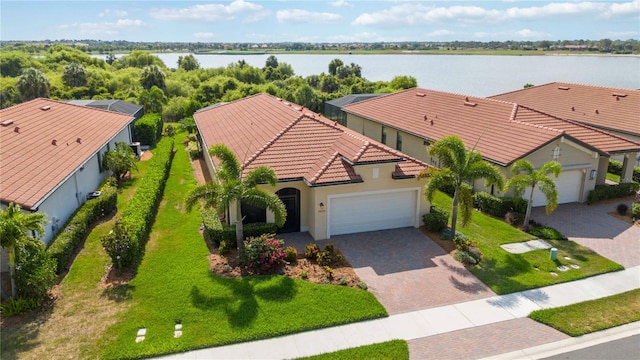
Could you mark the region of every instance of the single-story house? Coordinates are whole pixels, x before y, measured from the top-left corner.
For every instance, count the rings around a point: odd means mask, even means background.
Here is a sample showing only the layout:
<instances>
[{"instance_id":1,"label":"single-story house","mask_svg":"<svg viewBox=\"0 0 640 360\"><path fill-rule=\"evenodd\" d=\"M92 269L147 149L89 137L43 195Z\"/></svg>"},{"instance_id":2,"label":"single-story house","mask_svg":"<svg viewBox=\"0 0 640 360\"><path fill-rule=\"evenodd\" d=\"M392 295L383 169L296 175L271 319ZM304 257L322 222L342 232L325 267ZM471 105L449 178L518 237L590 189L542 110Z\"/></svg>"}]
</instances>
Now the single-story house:
<instances>
[{"instance_id":1,"label":"single-story house","mask_svg":"<svg viewBox=\"0 0 640 360\"><path fill-rule=\"evenodd\" d=\"M578 122L556 117L521 104L493 99L481 98L417 88L402 91L349 105L342 108L347 114L347 126L364 135L435 166L439 166L438 159L430 156L425 147L447 135L455 135L461 138L469 148L476 148L486 160L498 166L508 179L510 175L510 167L517 159L527 159L537 168L552 159L563 165L563 172L556 181L559 191L559 203L585 202L589 191L599 184L604 184L609 157L616 154L635 156L640 150L640 143L604 131ZM484 190L497 195L502 195L494 188L484 189L484 180L473 185L476 190ZM545 205L546 200L542 194L535 194L533 206ZM625 175L631 178L632 168L627 166Z\"/></svg>"},{"instance_id":2,"label":"single-story house","mask_svg":"<svg viewBox=\"0 0 640 360\"><path fill-rule=\"evenodd\" d=\"M144 114L144 108L140 105L115 99L110 99L106 100L70 100L66 101L67 103L101 109L116 112L127 114L133 116L136 120L141 118Z\"/></svg>"},{"instance_id":3,"label":"single-story house","mask_svg":"<svg viewBox=\"0 0 640 360\"><path fill-rule=\"evenodd\" d=\"M78 207L87 200L87 195L93 193L105 178L112 174L102 168L102 158L109 149L115 149L115 142L132 143L131 126L135 118L130 115L41 98L33 100L0 110L0 204L4 210L10 202L19 204L24 211L39 212L47 214L48 223L45 227L45 233L41 240L47 245Z\"/></svg>"},{"instance_id":4,"label":"single-story house","mask_svg":"<svg viewBox=\"0 0 640 360\"><path fill-rule=\"evenodd\" d=\"M346 114L341 108L347 105L383 95L382 93L378 94L374 93L372 94L352 94L346 95L342 97L327 101L324 104L323 115L329 119L337 122L342 125L346 125Z\"/></svg>"},{"instance_id":5,"label":"single-story house","mask_svg":"<svg viewBox=\"0 0 640 360\"><path fill-rule=\"evenodd\" d=\"M422 195L423 180L416 180L416 176L426 164L336 123L303 107L267 94L257 94L245 98L195 113L194 118L197 125L203 149L209 149L213 144L223 143L236 154L245 172L259 166L268 166L274 169L278 178L277 187L264 187L275 192L285 204L288 216L281 232L307 231L316 239L327 239L334 235L403 227L419 227L422 214L428 213L429 207ZM254 221L274 221L273 214L260 209L243 208L244 215ZM205 154L208 170L215 180L216 160ZM236 221L231 211L230 221Z\"/></svg>"},{"instance_id":6,"label":"single-story house","mask_svg":"<svg viewBox=\"0 0 640 360\"><path fill-rule=\"evenodd\" d=\"M514 102L555 116L595 127L640 143L640 89L625 89L579 84L555 82L497 95L489 98ZM623 158L617 157L622 161L635 160L628 156ZM640 157L637 157L637 166L640 166Z\"/></svg>"}]
</instances>

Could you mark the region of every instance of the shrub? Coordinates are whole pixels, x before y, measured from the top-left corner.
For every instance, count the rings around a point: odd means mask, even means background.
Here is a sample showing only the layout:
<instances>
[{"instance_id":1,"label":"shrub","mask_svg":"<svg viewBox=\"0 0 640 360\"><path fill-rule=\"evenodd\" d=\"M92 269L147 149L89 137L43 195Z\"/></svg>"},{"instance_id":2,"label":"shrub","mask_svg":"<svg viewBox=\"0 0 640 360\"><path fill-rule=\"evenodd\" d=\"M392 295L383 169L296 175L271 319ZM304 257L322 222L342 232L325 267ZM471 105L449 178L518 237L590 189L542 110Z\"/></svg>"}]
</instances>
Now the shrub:
<instances>
[{"instance_id":1,"label":"shrub","mask_svg":"<svg viewBox=\"0 0 640 360\"><path fill-rule=\"evenodd\" d=\"M195 134L189 134L188 137L188 141L191 142L198 142L197 135Z\"/></svg>"},{"instance_id":2,"label":"shrub","mask_svg":"<svg viewBox=\"0 0 640 360\"><path fill-rule=\"evenodd\" d=\"M15 249L16 269L16 285L18 296L23 298L32 299L39 302L46 297L49 289L54 285L57 278L56 273L56 260L45 250L45 246L40 240L29 237L23 237L16 245Z\"/></svg>"},{"instance_id":3,"label":"shrub","mask_svg":"<svg viewBox=\"0 0 640 360\"><path fill-rule=\"evenodd\" d=\"M99 189L101 195L93 199L89 200L78 209L70 218L67 222L64 228L49 244L47 250L57 262L57 266L56 270L57 274L61 274L70 267L72 258L79 245L85 240L92 225L101 218L114 212L117 206L117 189L114 185L113 178L109 178Z\"/></svg>"},{"instance_id":4,"label":"shrub","mask_svg":"<svg viewBox=\"0 0 640 360\"><path fill-rule=\"evenodd\" d=\"M167 125L165 129L165 135L171 137L175 136L176 131L173 125Z\"/></svg>"},{"instance_id":5,"label":"shrub","mask_svg":"<svg viewBox=\"0 0 640 360\"><path fill-rule=\"evenodd\" d=\"M309 243L311 244L306 245L304 252L304 257L308 259L315 259L320 250L317 244L313 243Z\"/></svg>"},{"instance_id":6,"label":"shrub","mask_svg":"<svg viewBox=\"0 0 640 360\"><path fill-rule=\"evenodd\" d=\"M15 299L11 299L8 301L0 304L0 314L4 317L9 317L22 314L27 312L38 307L42 304L42 299L20 298Z\"/></svg>"},{"instance_id":7,"label":"shrub","mask_svg":"<svg viewBox=\"0 0 640 360\"><path fill-rule=\"evenodd\" d=\"M211 209L201 209L202 223L205 233L211 242L214 247L220 246L222 229L223 226L220 220L216 211Z\"/></svg>"},{"instance_id":8,"label":"shrub","mask_svg":"<svg viewBox=\"0 0 640 360\"><path fill-rule=\"evenodd\" d=\"M522 213L511 211L505 215L505 222L513 226L516 226L522 223L523 223L525 215Z\"/></svg>"},{"instance_id":9,"label":"shrub","mask_svg":"<svg viewBox=\"0 0 640 360\"><path fill-rule=\"evenodd\" d=\"M423 221L427 230L433 232L438 232L447 227L448 219L448 213L444 210L434 205L432 205L429 213L423 215Z\"/></svg>"},{"instance_id":10,"label":"shrub","mask_svg":"<svg viewBox=\"0 0 640 360\"><path fill-rule=\"evenodd\" d=\"M218 251L220 255L224 255L228 254L231 250L236 248L237 246L237 242L234 237L234 239L232 240L222 240L219 244Z\"/></svg>"},{"instance_id":11,"label":"shrub","mask_svg":"<svg viewBox=\"0 0 640 360\"><path fill-rule=\"evenodd\" d=\"M284 250L282 248L284 241L276 239L274 234L264 234L258 237L251 237L244 241L244 250L241 255L241 261L247 268L255 273L266 273L272 271L282 264L286 255Z\"/></svg>"},{"instance_id":12,"label":"shrub","mask_svg":"<svg viewBox=\"0 0 640 360\"><path fill-rule=\"evenodd\" d=\"M466 265L475 265L477 264L477 260L471 255L470 254L468 250L456 250L454 257L456 260Z\"/></svg>"},{"instance_id":13,"label":"shrub","mask_svg":"<svg viewBox=\"0 0 640 360\"><path fill-rule=\"evenodd\" d=\"M302 279L306 279L308 278L308 274L307 271L302 271L301 273L301 277Z\"/></svg>"},{"instance_id":14,"label":"shrub","mask_svg":"<svg viewBox=\"0 0 640 360\"><path fill-rule=\"evenodd\" d=\"M154 146L160 139L162 135L162 128L163 122L160 114L151 113L153 114L146 114L139 119L134 123L134 141L137 141L144 145Z\"/></svg>"},{"instance_id":15,"label":"shrub","mask_svg":"<svg viewBox=\"0 0 640 360\"><path fill-rule=\"evenodd\" d=\"M508 197L500 198L485 192L478 192L473 195L473 206L484 213L495 217L504 218L507 212L526 213L527 201L521 198L512 198Z\"/></svg>"},{"instance_id":16,"label":"shrub","mask_svg":"<svg viewBox=\"0 0 640 360\"><path fill-rule=\"evenodd\" d=\"M562 233L555 229L547 226L531 226L528 232L532 235L536 236L538 238L549 240L565 240L566 238Z\"/></svg>"},{"instance_id":17,"label":"shrub","mask_svg":"<svg viewBox=\"0 0 640 360\"><path fill-rule=\"evenodd\" d=\"M461 233L457 232L456 231L456 235L453 239L454 244L455 244L457 249L460 250L467 250L472 244L471 240L465 235Z\"/></svg>"},{"instance_id":18,"label":"shrub","mask_svg":"<svg viewBox=\"0 0 640 360\"><path fill-rule=\"evenodd\" d=\"M296 263L297 261L297 252L296 248L292 246L288 246L285 250L285 261L287 261L289 263Z\"/></svg>"},{"instance_id":19,"label":"shrub","mask_svg":"<svg viewBox=\"0 0 640 360\"><path fill-rule=\"evenodd\" d=\"M453 236L452 237L452 232L450 228L447 228L441 231L440 238L442 240L452 240ZM463 234L458 231L456 231L456 236L464 236Z\"/></svg>"},{"instance_id":20,"label":"shrub","mask_svg":"<svg viewBox=\"0 0 640 360\"><path fill-rule=\"evenodd\" d=\"M334 269L327 265L326 264L323 268L327 273L328 274L328 278L331 279L333 278Z\"/></svg>"},{"instance_id":21,"label":"shrub","mask_svg":"<svg viewBox=\"0 0 640 360\"><path fill-rule=\"evenodd\" d=\"M169 172L173 155L173 138L165 137L159 143L150 162L149 167L137 190L122 212L122 216L115 223L113 231L102 238L103 246L110 257L114 265L119 267L132 265L138 260L144 248L144 244L147 238L155 217Z\"/></svg>"},{"instance_id":22,"label":"shrub","mask_svg":"<svg viewBox=\"0 0 640 360\"><path fill-rule=\"evenodd\" d=\"M189 141L187 146L187 150L191 159L197 159L201 157L202 153L199 143L194 141Z\"/></svg>"},{"instance_id":23,"label":"shrub","mask_svg":"<svg viewBox=\"0 0 640 360\"><path fill-rule=\"evenodd\" d=\"M318 264L322 266L331 265L338 262L343 260L342 255L336 252L334 245L331 243L326 245L324 250L317 252L316 256L316 260Z\"/></svg>"},{"instance_id":24,"label":"shrub","mask_svg":"<svg viewBox=\"0 0 640 360\"><path fill-rule=\"evenodd\" d=\"M470 256L476 261L476 264L480 263L483 257L482 253L479 248L475 247L469 247L466 252Z\"/></svg>"},{"instance_id":25,"label":"shrub","mask_svg":"<svg viewBox=\"0 0 640 360\"><path fill-rule=\"evenodd\" d=\"M275 234L277 231L277 226L273 223L267 223L259 222L257 223L243 224L243 234L245 238L250 237L256 237L260 236L264 234ZM234 232L234 238L235 236L235 225L232 225Z\"/></svg>"},{"instance_id":26,"label":"shrub","mask_svg":"<svg viewBox=\"0 0 640 360\"><path fill-rule=\"evenodd\" d=\"M627 204L621 203L617 205L616 210L619 215L625 215L629 209L629 207Z\"/></svg>"},{"instance_id":27,"label":"shrub","mask_svg":"<svg viewBox=\"0 0 640 360\"><path fill-rule=\"evenodd\" d=\"M358 284L357 284L359 288L363 290L367 290L368 288L367 284L363 282L358 282Z\"/></svg>"},{"instance_id":28,"label":"shrub","mask_svg":"<svg viewBox=\"0 0 640 360\"><path fill-rule=\"evenodd\" d=\"M348 282L346 278L341 278L339 282L340 285L344 286L348 285Z\"/></svg>"},{"instance_id":29,"label":"shrub","mask_svg":"<svg viewBox=\"0 0 640 360\"><path fill-rule=\"evenodd\" d=\"M640 203L634 203L632 206L631 215L633 219L639 220L640 218Z\"/></svg>"},{"instance_id":30,"label":"shrub","mask_svg":"<svg viewBox=\"0 0 640 360\"><path fill-rule=\"evenodd\" d=\"M619 198L629 196L633 194L640 189L640 183L623 183L616 185L611 186L609 185L600 185L596 186L594 190L590 191L587 200L588 203L594 203L603 200L615 198Z\"/></svg>"},{"instance_id":31,"label":"shrub","mask_svg":"<svg viewBox=\"0 0 640 360\"><path fill-rule=\"evenodd\" d=\"M207 209L208 210L203 210L203 224L206 232L214 246L219 246L222 241L236 243L235 224L231 225L221 223L215 211ZM243 234L245 238L252 237L257 237L263 234L271 234L277 232L277 226L273 223L252 223L243 225Z\"/></svg>"}]
</instances>

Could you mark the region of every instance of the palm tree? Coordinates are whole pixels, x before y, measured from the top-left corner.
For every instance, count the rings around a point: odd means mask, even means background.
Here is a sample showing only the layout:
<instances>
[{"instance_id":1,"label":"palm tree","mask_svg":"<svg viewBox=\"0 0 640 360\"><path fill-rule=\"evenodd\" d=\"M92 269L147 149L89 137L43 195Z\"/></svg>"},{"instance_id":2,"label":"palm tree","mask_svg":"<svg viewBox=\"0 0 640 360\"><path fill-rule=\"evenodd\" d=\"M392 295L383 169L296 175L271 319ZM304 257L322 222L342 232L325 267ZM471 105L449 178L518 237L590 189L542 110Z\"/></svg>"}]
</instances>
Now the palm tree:
<instances>
[{"instance_id":1,"label":"palm tree","mask_svg":"<svg viewBox=\"0 0 640 360\"><path fill-rule=\"evenodd\" d=\"M143 68L140 77L140 82L144 89L149 90L155 85L161 89L165 89L165 79L166 75L158 65L148 65Z\"/></svg>"},{"instance_id":2,"label":"palm tree","mask_svg":"<svg viewBox=\"0 0 640 360\"><path fill-rule=\"evenodd\" d=\"M431 202L435 191L445 186L452 186L454 190L451 227L453 237L455 235L458 211L458 205L462 210L462 224L465 225L470 221L473 209L472 190L470 183L482 178L486 180L487 186L496 185L501 189L504 184L504 178L496 167L483 160L481 154L477 151L467 149L460 138L450 135L439 140L427 148L429 154L439 157L441 168L426 167L417 178L429 178L424 189L425 198Z\"/></svg>"},{"instance_id":3,"label":"palm tree","mask_svg":"<svg viewBox=\"0 0 640 360\"><path fill-rule=\"evenodd\" d=\"M9 253L9 264L12 294L12 298L16 299L17 291L15 284L15 247L18 241L26 236L27 231L34 231L39 235L44 234L44 224L46 224L46 214L40 213L23 213L20 206L11 202L6 210L0 210L0 245L8 249Z\"/></svg>"},{"instance_id":4,"label":"palm tree","mask_svg":"<svg viewBox=\"0 0 640 360\"><path fill-rule=\"evenodd\" d=\"M561 164L555 161L546 162L540 169L535 170L533 166L528 160L520 159L512 164L511 171L513 176L507 183L507 188L514 188L517 195L521 197L525 190L530 189L526 213L524 223L524 229L528 232L534 190L537 186L545 196L547 200L546 209L546 213L549 214L558 206L558 194L555 182L548 176L552 174L557 178L562 170Z\"/></svg>"},{"instance_id":5,"label":"palm tree","mask_svg":"<svg viewBox=\"0 0 640 360\"><path fill-rule=\"evenodd\" d=\"M23 70L22 74L20 76L16 85L22 97L23 101L31 100L40 97L48 97L50 85L49 81L40 70L33 68L28 68Z\"/></svg>"},{"instance_id":6,"label":"palm tree","mask_svg":"<svg viewBox=\"0 0 640 360\"><path fill-rule=\"evenodd\" d=\"M236 223L236 238L240 255L242 248L243 234L241 205L243 202L250 205L271 210L275 216L275 222L278 227L282 226L286 219L286 208L278 196L257 186L266 183L275 186L277 182L277 176L272 168L261 166L249 171L243 178L241 165L233 152L223 144L216 144L209 149L210 156L218 158L220 162L216 171L216 181L201 185L191 190L184 201L189 211L198 201L204 200L205 206L215 208L221 212L226 212L235 201Z\"/></svg>"},{"instance_id":7,"label":"palm tree","mask_svg":"<svg viewBox=\"0 0 640 360\"><path fill-rule=\"evenodd\" d=\"M149 90L144 90L140 91L138 99L139 105L143 106L145 113L162 113L163 105L167 104L168 100L162 89L154 86Z\"/></svg>"},{"instance_id":8,"label":"palm tree","mask_svg":"<svg viewBox=\"0 0 640 360\"><path fill-rule=\"evenodd\" d=\"M87 83L87 69L79 63L72 62L64 67L62 79L65 84L70 87L74 87L85 86Z\"/></svg>"}]
</instances>

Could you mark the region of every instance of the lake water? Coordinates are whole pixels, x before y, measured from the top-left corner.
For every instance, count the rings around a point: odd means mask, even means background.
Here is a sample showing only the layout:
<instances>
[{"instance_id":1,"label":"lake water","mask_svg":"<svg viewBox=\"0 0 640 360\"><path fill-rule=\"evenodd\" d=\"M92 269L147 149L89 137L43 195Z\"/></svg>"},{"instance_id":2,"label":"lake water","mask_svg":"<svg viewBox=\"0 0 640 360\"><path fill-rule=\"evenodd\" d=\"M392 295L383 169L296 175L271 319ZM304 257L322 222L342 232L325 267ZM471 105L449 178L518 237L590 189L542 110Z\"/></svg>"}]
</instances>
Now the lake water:
<instances>
[{"instance_id":1,"label":"lake water","mask_svg":"<svg viewBox=\"0 0 640 360\"><path fill-rule=\"evenodd\" d=\"M328 54L330 55L281 54L276 56L279 62L286 62L292 66L296 74L303 77L328 71L328 64L335 58L341 59L345 64L356 63L362 67L362 76L370 81L388 81L399 75L407 75L415 77L419 86L424 88L477 96L488 96L520 89L527 83L538 85L556 81L632 89L640 89L640 56L600 56L568 55L524 56L457 55L417 55L413 54L373 55ZM263 67L269 55L228 55L209 54L195 56L203 68L223 67L241 60L255 67ZM169 67L176 68L178 57L187 54L169 53L155 54Z\"/></svg>"}]
</instances>

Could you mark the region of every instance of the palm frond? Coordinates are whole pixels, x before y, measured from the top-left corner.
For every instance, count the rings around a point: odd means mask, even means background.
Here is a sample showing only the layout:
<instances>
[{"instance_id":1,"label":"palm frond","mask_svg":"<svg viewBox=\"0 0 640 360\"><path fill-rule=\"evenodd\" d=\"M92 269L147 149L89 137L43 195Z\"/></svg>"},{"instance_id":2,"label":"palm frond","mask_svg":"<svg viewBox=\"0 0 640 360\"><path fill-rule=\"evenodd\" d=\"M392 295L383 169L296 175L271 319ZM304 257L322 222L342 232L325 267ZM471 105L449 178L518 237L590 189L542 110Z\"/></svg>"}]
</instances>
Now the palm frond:
<instances>
[{"instance_id":1,"label":"palm frond","mask_svg":"<svg viewBox=\"0 0 640 360\"><path fill-rule=\"evenodd\" d=\"M217 144L212 146L209 150L210 156L217 157L220 161L219 165L222 171L220 174L223 174L231 178L239 179L241 176L242 167L238 160L236 156L228 147L223 144Z\"/></svg>"},{"instance_id":2,"label":"palm frond","mask_svg":"<svg viewBox=\"0 0 640 360\"><path fill-rule=\"evenodd\" d=\"M219 205L220 185L217 183L209 183L202 185L198 186L190 190L184 200L185 206L187 211L191 211L194 205L195 205L201 201L203 201L206 208L218 207ZM219 209L220 211L225 210L223 209Z\"/></svg>"},{"instance_id":3,"label":"palm frond","mask_svg":"<svg viewBox=\"0 0 640 360\"><path fill-rule=\"evenodd\" d=\"M473 202L472 187L467 184L461 184L461 185L458 191L458 195L459 207L462 212L461 215L461 222L463 226L468 224L471 219L473 211Z\"/></svg>"},{"instance_id":4,"label":"palm frond","mask_svg":"<svg viewBox=\"0 0 640 360\"><path fill-rule=\"evenodd\" d=\"M541 191L545 196L547 200L546 209L546 213L549 214L557 207L558 203L558 194L556 186L554 181L547 177L541 177L538 181L538 186Z\"/></svg>"},{"instance_id":5,"label":"palm frond","mask_svg":"<svg viewBox=\"0 0 640 360\"><path fill-rule=\"evenodd\" d=\"M275 172L272 168L264 166L260 166L252 170L247 174L243 180L244 186L247 188L252 188L260 184L269 184L274 187L277 183L277 176Z\"/></svg>"},{"instance_id":6,"label":"palm frond","mask_svg":"<svg viewBox=\"0 0 640 360\"><path fill-rule=\"evenodd\" d=\"M258 187L255 187L247 190L242 198L242 201L250 205L261 208L265 208L273 212L275 217L275 222L278 227L283 226L287 216L286 207L277 195L273 193Z\"/></svg>"}]
</instances>

